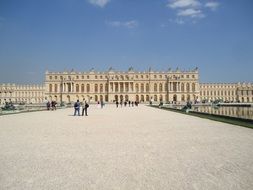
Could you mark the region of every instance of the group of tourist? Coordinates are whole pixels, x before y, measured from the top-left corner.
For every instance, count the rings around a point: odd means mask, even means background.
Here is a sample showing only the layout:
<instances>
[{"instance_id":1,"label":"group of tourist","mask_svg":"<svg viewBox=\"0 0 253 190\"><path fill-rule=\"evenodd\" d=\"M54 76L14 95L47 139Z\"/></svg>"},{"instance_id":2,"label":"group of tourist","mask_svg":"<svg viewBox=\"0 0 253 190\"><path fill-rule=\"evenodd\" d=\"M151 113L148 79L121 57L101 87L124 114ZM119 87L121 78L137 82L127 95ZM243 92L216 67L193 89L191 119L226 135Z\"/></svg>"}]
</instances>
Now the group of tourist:
<instances>
[{"instance_id":1,"label":"group of tourist","mask_svg":"<svg viewBox=\"0 0 253 190\"><path fill-rule=\"evenodd\" d=\"M126 108L127 104L130 108L130 106L134 107L134 105L137 106L139 105L139 102L137 101L133 102L135 101L130 102L132 101L124 101L124 103L123 102L123 101L118 102L117 100L116 102L116 106L118 109L120 103L121 108L122 106L123 108L123 103Z\"/></svg>"},{"instance_id":2,"label":"group of tourist","mask_svg":"<svg viewBox=\"0 0 253 190\"><path fill-rule=\"evenodd\" d=\"M103 108L105 105L106 104L102 101L98 101L97 104L98 109L99 107Z\"/></svg>"},{"instance_id":3,"label":"group of tourist","mask_svg":"<svg viewBox=\"0 0 253 190\"><path fill-rule=\"evenodd\" d=\"M47 110L53 110L51 111L56 110L56 106L57 102L55 101L51 101L51 104L50 101L48 101L46 105L47 106Z\"/></svg>"},{"instance_id":4,"label":"group of tourist","mask_svg":"<svg viewBox=\"0 0 253 190\"><path fill-rule=\"evenodd\" d=\"M82 111L82 115L83 117L85 112L85 116L88 116L87 112L88 110L89 104L85 101L84 100L81 104L79 100L77 100L74 104L74 115L75 117L78 113L78 116L80 116L80 108Z\"/></svg>"}]
</instances>

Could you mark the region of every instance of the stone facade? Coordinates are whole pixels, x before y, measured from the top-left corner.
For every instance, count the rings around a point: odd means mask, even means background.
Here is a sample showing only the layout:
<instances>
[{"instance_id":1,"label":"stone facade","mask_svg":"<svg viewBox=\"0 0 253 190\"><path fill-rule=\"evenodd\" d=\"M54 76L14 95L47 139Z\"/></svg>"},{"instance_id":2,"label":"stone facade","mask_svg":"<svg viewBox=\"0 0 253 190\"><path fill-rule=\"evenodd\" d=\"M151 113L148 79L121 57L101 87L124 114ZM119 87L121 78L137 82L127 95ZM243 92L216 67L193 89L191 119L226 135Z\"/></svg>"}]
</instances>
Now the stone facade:
<instances>
[{"instance_id":1,"label":"stone facade","mask_svg":"<svg viewBox=\"0 0 253 190\"><path fill-rule=\"evenodd\" d=\"M166 72L156 72L151 70L143 72L134 71L132 67L126 72L121 72L110 69L106 72L97 72L93 70L86 72L46 72L45 88L46 88L45 96L50 100L61 101L68 103L75 101L78 99L82 100L84 99L90 102L104 101L108 102L121 101L138 101L142 102L157 101L175 102L180 101L184 102L188 100L193 101L199 98L198 68L191 71L181 71L178 69L174 71L170 70Z\"/></svg>"},{"instance_id":2,"label":"stone facade","mask_svg":"<svg viewBox=\"0 0 253 190\"><path fill-rule=\"evenodd\" d=\"M204 83L200 84L200 99L208 101L208 102L218 100L222 100L228 102L240 102L244 103L249 102L253 102L253 84L249 83Z\"/></svg>"},{"instance_id":3,"label":"stone facade","mask_svg":"<svg viewBox=\"0 0 253 190\"><path fill-rule=\"evenodd\" d=\"M187 101L198 102L205 100L207 102L218 100L221 100L231 102L253 102L253 83L199 83L199 72L197 68L189 71L182 71L178 69L174 70L169 69L167 72L161 72L150 70L142 72L136 71L132 68L125 72L116 71L111 68L105 72L98 72L93 69L87 72L77 72L73 71L57 72L45 72L45 85L27 85L5 84L0 85L0 103L2 104L6 101L10 101L17 103L23 102L28 103L41 103L54 100L58 102L73 103L78 99L81 100L86 100L89 102L96 102L102 100L106 102L123 101L132 101L147 102L152 101L157 102L161 101L166 102L183 103Z\"/></svg>"},{"instance_id":4,"label":"stone facade","mask_svg":"<svg viewBox=\"0 0 253 190\"><path fill-rule=\"evenodd\" d=\"M44 101L45 95L44 96L45 90L44 85L25 85L7 84L0 84L0 104L4 104L6 101L8 102L12 101L14 103L41 103Z\"/></svg>"}]
</instances>

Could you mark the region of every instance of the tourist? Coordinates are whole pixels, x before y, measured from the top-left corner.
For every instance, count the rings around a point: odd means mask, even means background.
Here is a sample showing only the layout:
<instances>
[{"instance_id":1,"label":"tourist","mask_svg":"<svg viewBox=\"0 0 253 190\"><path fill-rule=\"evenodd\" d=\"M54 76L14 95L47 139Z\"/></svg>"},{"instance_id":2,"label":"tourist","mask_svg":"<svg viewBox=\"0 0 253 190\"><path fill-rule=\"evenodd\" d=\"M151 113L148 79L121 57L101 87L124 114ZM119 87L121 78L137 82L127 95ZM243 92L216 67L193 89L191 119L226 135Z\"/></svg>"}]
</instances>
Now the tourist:
<instances>
[{"instance_id":1,"label":"tourist","mask_svg":"<svg viewBox=\"0 0 253 190\"><path fill-rule=\"evenodd\" d=\"M119 103L120 102L116 101L116 107L118 108Z\"/></svg>"},{"instance_id":2,"label":"tourist","mask_svg":"<svg viewBox=\"0 0 253 190\"><path fill-rule=\"evenodd\" d=\"M125 101L124 104L125 108L127 104L127 101Z\"/></svg>"},{"instance_id":3,"label":"tourist","mask_svg":"<svg viewBox=\"0 0 253 190\"><path fill-rule=\"evenodd\" d=\"M56 106L57 102L56 101L52 101L51 103L52 107L52 110L56 110Z\"/></svg>"},{"instance_id":4,"label":"tourist","mask_svg":"<svg viewBox=\"0 0 253 190\"><path fill-rule=\"evenodd\" d=\"M79 117L80 115L80 103L78 99L76 103L75 101L74 108L74 116L75 116L77 112Z\"/></svg>"},{"instance_id":5,"label":"tourist","mask_svg":"<svg viewBox=\"0 0 253 190\"><path fill-rule=\"evenodd\" d=\"M48 101L46 105L47 106L47 110L50 110L50 102Z\"/></svg>"},{"instance_id":6,"label":"tourist","mask_svg":"<svg viewBox=\"0 0 253 190\"><path fill-rule=\"evenodd\" d=\"M123 102L123 100L120 101L121 108L122 108Z\"/></svg>"},{"instance_id":7,"label":"tourist","mask_svg":"<svg viewBox=\"0 0 253 190\"><path fill-rule=\"evenodd\" d=\"M85 116L88 116L87 112L89 105L86 101L85 101L82 111L82 116L84 116L84 112L85 112Z\"/></svg>"},{"instance_id":8,"label":"tourist","mask_svg":"<svg viewBox=\"0 0 253 190\"><path fill-rule=\"evenodd\" d=\"M130 108L131 103L130 99L128 102Z\"/></svg>"}]
</instances>

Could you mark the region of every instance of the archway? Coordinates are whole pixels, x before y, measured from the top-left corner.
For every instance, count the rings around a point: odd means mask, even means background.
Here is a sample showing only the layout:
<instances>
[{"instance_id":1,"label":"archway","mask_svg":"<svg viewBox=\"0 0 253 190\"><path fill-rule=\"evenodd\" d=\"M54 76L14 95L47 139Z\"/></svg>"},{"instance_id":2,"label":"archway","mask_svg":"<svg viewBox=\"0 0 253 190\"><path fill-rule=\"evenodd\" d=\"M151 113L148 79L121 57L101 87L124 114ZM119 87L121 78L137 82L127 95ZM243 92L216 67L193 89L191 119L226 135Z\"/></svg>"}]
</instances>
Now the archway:
<instances>
[{"instance_id":1,"label":"archway","mask_svg":"<svg viewBox=\"0 0 253 190\"><path fill-rule=\"evenodd\" d=\"M67 95L67 100L69 104L70 102L70 97L71 96Z\"/></svg>"},{"instance_id":2,"label":"archway","mask_svg":"<svg viewBox=\"0 0 253 190\"><path fill-rule=\"evenodd\" d=\"M175 93L173 96L173 101L176 102L177 102L177 95Z\"/></svg>"},{"instance_id":3,"label":"archway","mask_svg":"<svg viewBox=\"0 0 253 190\"><path fill-rule=\"evenodd\" d=\"M185 95L182 95L181 97L181 101L185 101Z\"/></svg>"},{"instance_id":4,"label":"archway","mask_svg":"<svg viewBox=\"0 0 253 190\"><path fill-rule=\"evenodd\" d=\"M160 94L159 101L163 101L163 96L161 95Z\"/></svg>"},{"instance_id":5,"label":"archway","mask_svg":"<svg viewBox=\"0 0 253 190\"><path fill-rule=\"evenodd\" d=\"M115 95L115 101L118 101L118 95Z\"/></svg>"},{"instance_id":6,"label":"archway","mask_svg":"<svg viewBox=\"0 0 253 190\"><path fill-rule=\"evenodd\" d=\"M100 101L103 101L103 97L104 96L100 95Z\"/></svg>"},{"instance_id":7,"label":"archway","mask_svg":"<svg viewBox=\"0 0 253 190\"><path fill-rule=\"evenodd\" d=\"M123 95L120 95L120 101L123 101Z\"/></svg>"},{"instance_id":8,"label":"archway","mask_svg":"<svg viewBox=\"0 0 253 190\"><path fill-rule=\"evenodd\" d=\"M144 95L141 95L141 101L144 102Z\"/></svg>"},{"instance_id":9,"label":"archway","mask_svg":"<svg viewBox=\"0 0 253 190\"><path fill-rule=\"evenodd\" d=\"M146 100L148 103L149 99L149 95L146 95Z\"/></svg>"},{"instance_id":10,"label":"archway","mask_svg":"<svg viewBox=\"0 0 253 190\"><path fill-rule=\"evenodd\" d=\"M157 101L157 95L154 95L154 101Z\"/></svg>"},{"instance_id":11,"label":"archway","mask_svg":"<svg viewBox=\"0 0 253 190\"><path fill-rule=\"evenodd\" d=\"M140 96L136 95L136 101L139 102L139 97Z\"/></svg>"}]
</instances>

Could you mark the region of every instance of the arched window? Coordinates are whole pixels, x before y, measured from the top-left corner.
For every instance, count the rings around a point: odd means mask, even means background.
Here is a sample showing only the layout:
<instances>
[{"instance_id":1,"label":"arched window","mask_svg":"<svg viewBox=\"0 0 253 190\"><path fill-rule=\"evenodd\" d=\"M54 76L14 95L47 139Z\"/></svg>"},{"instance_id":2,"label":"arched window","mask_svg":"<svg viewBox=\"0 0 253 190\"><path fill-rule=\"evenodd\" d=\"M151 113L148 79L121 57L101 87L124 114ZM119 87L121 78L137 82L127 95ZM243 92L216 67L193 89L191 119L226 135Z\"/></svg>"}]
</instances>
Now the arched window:
<instances>
[{"instance_id":1,"label":"arched window","mask_svg":"<svg viewBox=\"0 0 253 190\"><path fill-rule=\"evenodd\" d=\"M146 95L146 101L149 101L149 95Z\"/></svg>"},{"instance_id":2,"label":"arched window","mask_svg":"<svg viewBox=\"0 0 253 190\"><path fill-rule=\"evenodd\" d=\"M186 85L186 91L189 92L190 90L190 86L188 82Z\"/></svg>"},{"instance_id":3,"label":"arched window","mask_svg":"<svg viewBox=\"0 0 253 190\"><path fill-rule=\"evenodd\" d=\"M136 92L140 91L139 90L139 85L137 83L135 86Z\"/></svg>"},{"instance_id":4,"label":"arched window","mask_svg":"<svg viewBox=\"0 0 253 190\"><path fill-rule=\"evenodd\" d=\"M185 101L185 96L183 94L181 97L182 102L183 101Z\"/></svg>"},{"instance_id":5,"label":"arched window","mask_svg":"<svg viewBox=\"0 0 253 190\"><path fill-rule=\"evenodd\" d=\"M184 83L181 83L181 91L184 91Z\"/></svg>"},{"instance_id":6,"label":"arched window","mask_svg":"<svg viewBox=\"0 0 253 190\"><path fill-rule=\"evenodd\" d=\"M154 101L157 101L157 95L154 95Z\"/></svg>"},{"instance_id":7,"label":"arched window","mask_svg":"<svg viewBox=\"0 0 253 190\"><path fill-rule=\"evenodd\" d=\"M86 87L87 90L85 91L90 92L90 84L87 84Z\"/></svg>"},{"instance_id":8,"label":"arched window","mask_svg":"<svg viewBox=\"0 0 253 190\"><path fill-rule=\"evenodd\" d=\"M163 91L163 87L161 82L159 85L159 91L162 92Z\"/></svg>"},{"instance_id":9,"label":"arched window","mask_svg":"<svg viewBox=\"0 0 253 190\"><path fill-rule=\"evenodd\" d=\"M84 84L82 84L81 87L81 92L84 92Z\"/></svg>"},{"instance_id":10,"label":"arched window","mask_svg":"<svg viewBox=\"0 0 253 190\"><path fill-rule=\"evenodd\" d=\"M49 84L49 92L52 92L52 84Z\"/></svg>"},{"instance_id":11,"label":"arched window","mask_svg":"<svg viewBox=\"0 0 253 190\"><path fill-rule=\"evenodd\" d=\"M146 92L149 92L149 84L147 82L146 87Z\"/></svg>"},{"instance_id":12,"label":"arched window","mask_svg":"<svg viewBox=\"0 0 253 190\"><path fill-rule=\"evenodd\" d=\"M54 91L57 92L57 87L58 87L56 83L54 86Z\"/></svg>"},{"instance_id":13,"label":"arched window","mask_svg":"<svg viewBox=\"0 0 253 190\"><path fill-rule=\"evenodd\" d=\"M103 84L100 84L100 92L103 92Z\"/></svg>"},{"instance_id":14,"label":"arched window","mask_svg":"<svg viewBox=\"0 0 253 190\"><path fill-rule=\"evenodd\" d=\"M155 82L154 87L154 91L157 92L157 84Z\"/></svg>"},{"instance_id":15,"label":"arched window","mask_svg":"<svg viewBox=\"0 0 253 190\"><path fill-rule=\"evenodd\" d=\"M79 84L76 84L76 92L79 92Z\"/></svg>"},{"instance_id":16,"label":"arched window","mask_svg":"<svg viewBox=\"0 0 253 190\"><path fill-rule=\"evenodd\" d=\"M144 102L144 95L141 95L141 101Z\"/></svg>"},{"instance_id":17,"label":"arched window","mask_svg":"<svg viewBox=\"0 0 253 190\"><path fill-rule=\"evenodd\" d=\"M144 84L141 84L141 92L144 92ZM144 100L143 99L143 101L144 101Z\"/></svg>"},{"instance_id":18,"label":"arched window","mask_svg":"<svg viewBox=\"0 0 253 190\"><path fill-rule=\"evenodd\" d=\"M195 92L195 83L192 83L192 91Z\"/></svg>"},{"instance_id":19,"label":"arched window","mask_svg":"<svg viewBox=\"0 0 253 190\"><path fill-rule=\"evenodd\" d=\"M98 92L98 86L99 85L95 84L95 92Z\"/></svg>"},{"instance_id":20,"label":"arched window","mask_svg":"<svg viewBox=\"0 0 253 190\"><path fill-rule=\"evenodd\" d=\"M118 83L115 83L115 91L118 92Z\"/></svg>"}]
</instances>

